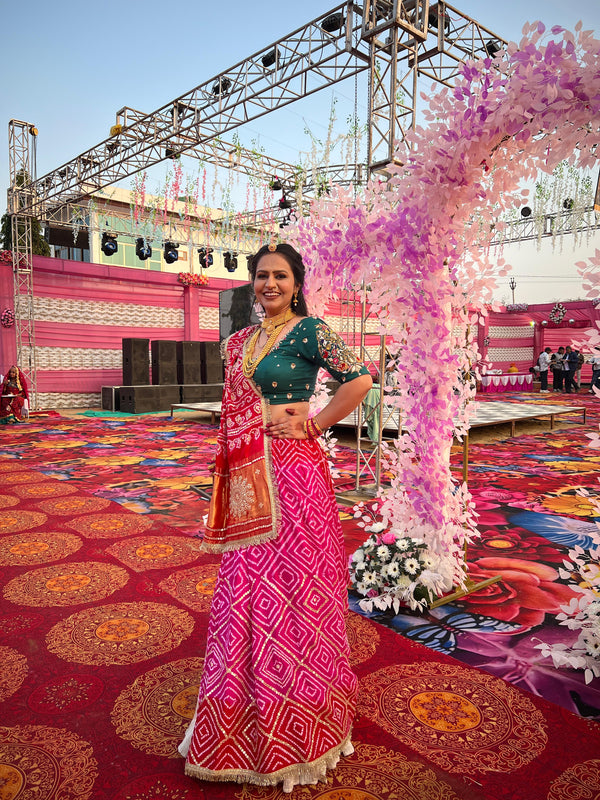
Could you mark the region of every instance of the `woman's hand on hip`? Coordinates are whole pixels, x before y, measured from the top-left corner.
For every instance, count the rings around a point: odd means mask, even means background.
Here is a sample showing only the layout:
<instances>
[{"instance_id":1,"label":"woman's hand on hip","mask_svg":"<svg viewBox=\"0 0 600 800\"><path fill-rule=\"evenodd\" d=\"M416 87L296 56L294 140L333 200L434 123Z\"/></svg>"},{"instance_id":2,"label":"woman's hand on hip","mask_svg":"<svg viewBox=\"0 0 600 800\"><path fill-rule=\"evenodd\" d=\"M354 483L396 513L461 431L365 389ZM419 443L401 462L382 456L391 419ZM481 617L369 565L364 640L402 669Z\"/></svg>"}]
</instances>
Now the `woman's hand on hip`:
<instances>
[{"instance_id":1,"label":"woman's hand on hip","mask_svg":"<svg viewBox=\"0 0 600 800\"><path fill-rule=\"evenodd\" d=\"M304 429L304 425L305 417L293 408L285 408L285 415L280 417L276 420L266 424L265 429L266 435L276 438L280 438L303 439L307 438Z\"/></svg>"}]
</instances>

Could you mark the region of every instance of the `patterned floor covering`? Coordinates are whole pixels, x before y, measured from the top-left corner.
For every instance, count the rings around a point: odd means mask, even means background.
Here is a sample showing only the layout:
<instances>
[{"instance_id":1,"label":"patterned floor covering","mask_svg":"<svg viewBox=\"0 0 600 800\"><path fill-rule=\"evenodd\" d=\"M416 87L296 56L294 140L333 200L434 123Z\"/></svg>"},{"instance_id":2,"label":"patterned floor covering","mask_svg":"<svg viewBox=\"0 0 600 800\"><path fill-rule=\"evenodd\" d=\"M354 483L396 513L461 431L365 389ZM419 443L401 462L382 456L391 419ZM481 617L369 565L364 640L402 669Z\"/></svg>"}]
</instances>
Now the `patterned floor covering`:
<instances>
[{"instance_id":1,"label":"patterned floor covering","mask_svg":"<svg viewBox=\"0 0 600 800\"><path fill-rule=\"evenodd\" d=\"M113 420L49 419L8 430L0 442L0 547L2 606L0 617L0 799L187 800L191 798L281 798L281 789L197 783L185 777L174 747L193 712L217 561L198 552L196 533L207 503L189 486L206 485L215 429L193 423L142 418ZM481 514L482 542L468 554L472 574L502 573L502 581L484 592L421 617L405 614L379 619L385 626L353 613L348 621L353 660L362 687L355 730L356 750L321 787L297 787L292 798L331 800L546 798L596 798L600 792L600 727L593 719L599 706L597 684L586 687L577 672L553 669L532 648L532 637L565 636L552 619L562 595L556 567L567 545L580 540L590 524L590 508L572 493L577 484L595 488L600 458L584 447L584 429L576 426L471 448L471 485ZM347 514L344 525L350 551L361 536ZM345 455L341 467L351 469L352 454Z\"/></svg>"}]
</instances>

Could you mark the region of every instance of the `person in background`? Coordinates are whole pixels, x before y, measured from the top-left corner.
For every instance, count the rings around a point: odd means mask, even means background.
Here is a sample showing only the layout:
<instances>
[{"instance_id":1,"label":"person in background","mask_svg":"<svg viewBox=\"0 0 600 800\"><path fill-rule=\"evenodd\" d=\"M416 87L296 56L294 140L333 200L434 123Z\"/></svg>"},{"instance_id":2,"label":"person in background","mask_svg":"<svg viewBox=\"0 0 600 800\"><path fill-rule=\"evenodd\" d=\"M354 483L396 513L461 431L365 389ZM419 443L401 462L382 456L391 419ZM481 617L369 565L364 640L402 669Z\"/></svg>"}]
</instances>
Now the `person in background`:
<instances>
[{"instance_id":1,"label":"person in background","mask_svg":"<svg viewBox=\"0 0 600 800\"><path fill-rule=\"evenodd\" d=\"M548 372L550 364L550 356L552 351L550 347L546 347L544 351L541 352L538 359L540 382L541 385L540 390L541 393L548 393Z\"/></svg>"},{"instance_id":2,"label":"person in background","mask_svg":"<svg viewBox=\"0 0 600 800\"><path fill-rule=\"evenodd\" d=\"M577 352L573 350L571 346L566 346L565 353L564 364L566 368L564 371L565 381L565 393L572 393L574 386L576 391L575 377L578 361L578 356Z\"/></svg>"},{"instance_id":3,"label":"person in background","mask_svg":"<svg viewBox=\"0 0 600 800\"><path fill-rule=\"evenodd\" d=\"M592 367L592 376L589 393L594 395L594 387L600 388L600 351L595 351L590 360L590 363Z\"/></svg>"},{"instance_id":4,"label":"person in background","mask_svg":"<svg viewBox=\"0 0 600 800\"><path fill-rule=\"evenodd\" d=\"M17 423L25 421L24 411L25 402L29 400L28 388L26 380L22 372L18 367L13 365L9 369L2 382L0 392L0 424Z\"/></svg>"},{"instance_id":5,"label":"person in background","mask_svg":"<svg viewBox=\"0 0 600 800\"><path fill-rule=\"evenodd\" d=\"M582 352L577 351L573 351L577 354L577 362L575 374L575 383L577 390L581 390L581 373L582 367L585 361L585 358Z\"/></svg>"},{"instance_id":6,"label":"person in background","mask_svg":"<svg viewBox=\"0 0 600 800\"><path fill-rule=\"evenodd\" d=\"M562 392L564 387L564 347L560 346L552 361L551 362L551 366L553 377L553 391L558 392Z\"/></svg>"}]
</instances>

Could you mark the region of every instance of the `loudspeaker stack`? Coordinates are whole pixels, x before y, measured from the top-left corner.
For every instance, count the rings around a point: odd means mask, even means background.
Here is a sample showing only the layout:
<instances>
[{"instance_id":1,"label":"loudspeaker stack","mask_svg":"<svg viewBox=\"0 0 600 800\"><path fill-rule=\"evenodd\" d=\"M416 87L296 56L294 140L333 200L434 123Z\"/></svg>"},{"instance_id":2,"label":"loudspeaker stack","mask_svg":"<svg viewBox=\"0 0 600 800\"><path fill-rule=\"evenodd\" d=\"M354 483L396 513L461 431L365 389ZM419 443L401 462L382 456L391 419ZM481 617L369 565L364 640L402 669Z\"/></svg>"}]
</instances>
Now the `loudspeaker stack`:
<instances>
[{"instance_id":1,"label":"loudspeaker stack","mask_svg":"<svg viewBox=\"0 0 600 800\"><path fill-rule=\"evenodd\" d=\"M201 364L201 383L208 384L220 383L224 381L223 365L221 355L219 342L200 342Z\"/></svg>"},{"instance_id":2,"label":"loudspeaker stack","mask_svg":"<svg viewBox=\"0 0 600 800\"><path fill-rule=\"evenodd\" d=\"M177 384L178 380L177 375L177 342L168 340L154 340L151 342L152 362L152 384L160 386Z\"/></svg>"},{"instance_id":3,"label":"loudspeaker stack","mask_svg":"<svg viewBox=\"0 0 600 800\"><path fill-rule=\"evenodd\" d=\"M147 385L149 380L149 339L133 338L123 338L122 343L123 365L123 385Z\"/></svg>"},{"instance_id":4,"label":"loudspeaker stack","mask_svg":"<svg viewBox=\"0 0 600 800\"><path fill-rule=\"evenodd\" d=\"M177 382L181 385L196 385L201 383L201 343L197 341L184 341L176 343L177 355Z\"/></svg>"}]
</instances>

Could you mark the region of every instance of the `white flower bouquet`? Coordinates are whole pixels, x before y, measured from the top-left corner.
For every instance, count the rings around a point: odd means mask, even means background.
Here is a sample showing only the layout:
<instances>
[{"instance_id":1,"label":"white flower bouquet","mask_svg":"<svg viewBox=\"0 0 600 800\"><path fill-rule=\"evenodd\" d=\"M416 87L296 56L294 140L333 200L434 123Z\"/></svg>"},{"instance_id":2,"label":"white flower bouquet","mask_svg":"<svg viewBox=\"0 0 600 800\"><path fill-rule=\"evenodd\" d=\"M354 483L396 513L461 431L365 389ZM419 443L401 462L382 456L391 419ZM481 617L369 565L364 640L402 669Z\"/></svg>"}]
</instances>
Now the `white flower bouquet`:
<instances>
[{"instance_id":1,"label":"white flower bouquet","mask_svg":"<svg viewBox=\"0 0 600 800\"><path fill-rule=\"evenodd\" d=\"M372 534L352 555L349 562L350 580L353 588L365 598L359 604L363 610L372 611L374 607L384 611L392 606L397 614L401 605L407 605L413 610L426 608L435 598L452 588L452 570L438 557L430 553L424 541L418 538L410 538L390 530L385 531L383 522L377 522L364 529Z\"/></svg>"}]
</instances>

